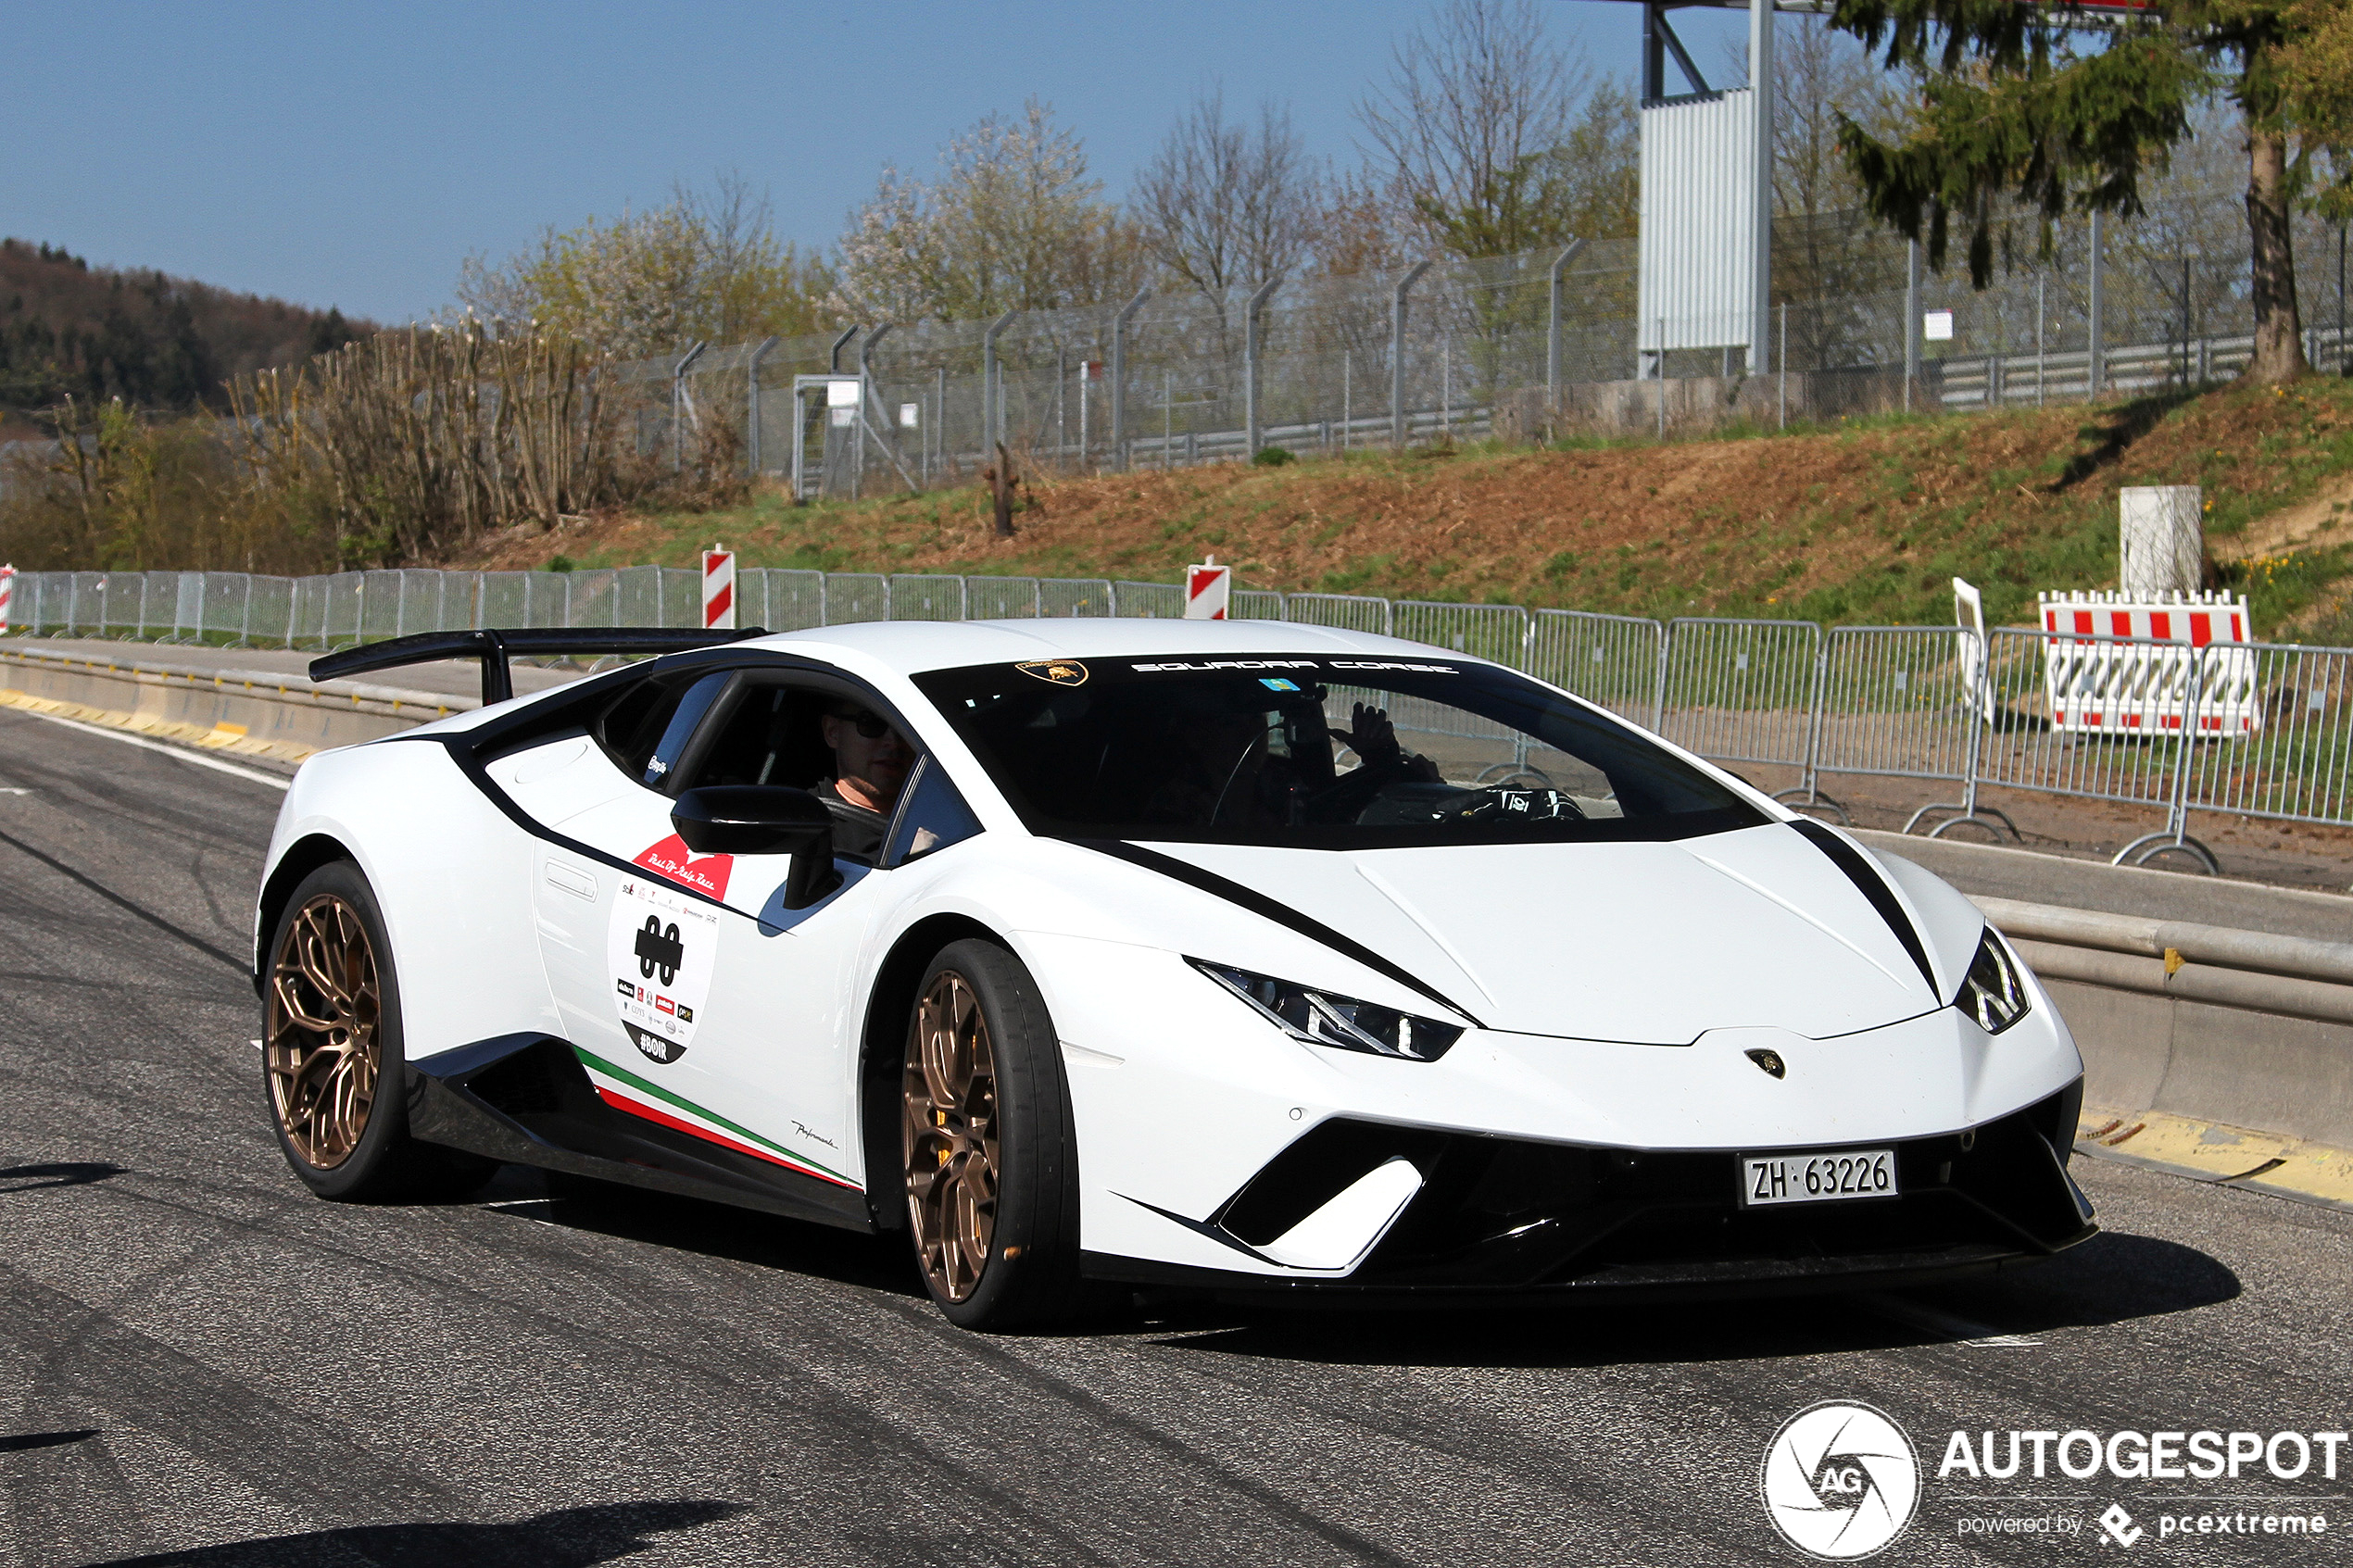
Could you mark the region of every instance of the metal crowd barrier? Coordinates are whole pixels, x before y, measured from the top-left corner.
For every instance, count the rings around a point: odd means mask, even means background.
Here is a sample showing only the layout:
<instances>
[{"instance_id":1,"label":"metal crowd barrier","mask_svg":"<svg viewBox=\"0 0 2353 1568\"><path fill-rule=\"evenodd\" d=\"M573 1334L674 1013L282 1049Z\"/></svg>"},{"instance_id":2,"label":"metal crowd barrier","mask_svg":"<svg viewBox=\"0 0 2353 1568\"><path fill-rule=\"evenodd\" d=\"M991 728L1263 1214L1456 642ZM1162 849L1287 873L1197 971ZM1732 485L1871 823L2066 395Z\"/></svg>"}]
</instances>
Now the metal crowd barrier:
<instances>
[{"instance_id":1,"label":"metal crowd barrier","mask_svg":"<svg viewBox=\"0 0 2353 1568\"><path fill-rule=\"evenodd\" d=\"M1944 787L1905 824L1938 835L1963 825L2016 835L2010 818L1980 798L1986 785L2162 811L2165 826L2125 846L2119 862L2180 852L2212 868L2212 853L2187 832L2191 811L2221 812L2292 822L2353 826L2353 649L2276 645L2185 643L2001 627L1985 634L1949 627L1822 627L1808 621L1692 618L1660 621L1551 609L1238 589L1233 615L1381 633L1523 669L1718 762L1788 770L1796 782L1778 794L1803 806L1846 814L1828 780L1881 776ZM643 566L557 572L387 570L294 579L221 572L19 572L13 633L324 649L423 631L497 626L695 625L700 610L697 571ZM745 568L736 578L742 620L783 631L868 621L1181 616L1185 596L1176 583ZM2101 713L2107 733L2053 725L2057 702Z\"/></svg>"}]
</instances>

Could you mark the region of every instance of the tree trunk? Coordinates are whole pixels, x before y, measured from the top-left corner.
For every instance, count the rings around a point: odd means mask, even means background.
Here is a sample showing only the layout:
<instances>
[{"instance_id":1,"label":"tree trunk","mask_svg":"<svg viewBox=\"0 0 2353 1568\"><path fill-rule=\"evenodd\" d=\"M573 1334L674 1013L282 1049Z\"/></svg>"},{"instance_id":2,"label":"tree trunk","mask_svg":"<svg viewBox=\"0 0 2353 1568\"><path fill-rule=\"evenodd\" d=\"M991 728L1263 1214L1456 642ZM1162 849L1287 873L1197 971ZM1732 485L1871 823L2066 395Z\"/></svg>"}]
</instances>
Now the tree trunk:
<instances>
[{"instance_id":1,"label":"tree trunk","mask_svg":"<svg viewBox=\"0 0 2353 1568\"><path fill-rule=\"evenodd\" d=\"M988 474L992 488L994 535L1001 539L1011 539L1016 534L1012 520L1014 480L1010 458L1004 444L996 443L997 463Z\"/></svg>"},{"instance_id":2,"label":"tree trunk","mask_svg":"<svg viewBox=\"0 0 2353 1568\"><path fill-rule=\"evenodd\" d=\"M2251 239L2251 292L2255 323L2253 351L2244 376L2259 385L2290 382L2308 370L2302 342L2291 238L2286 144L2281 132L2249 127L2250 181L2246 199Z\"/></svg>"}]
</instances>

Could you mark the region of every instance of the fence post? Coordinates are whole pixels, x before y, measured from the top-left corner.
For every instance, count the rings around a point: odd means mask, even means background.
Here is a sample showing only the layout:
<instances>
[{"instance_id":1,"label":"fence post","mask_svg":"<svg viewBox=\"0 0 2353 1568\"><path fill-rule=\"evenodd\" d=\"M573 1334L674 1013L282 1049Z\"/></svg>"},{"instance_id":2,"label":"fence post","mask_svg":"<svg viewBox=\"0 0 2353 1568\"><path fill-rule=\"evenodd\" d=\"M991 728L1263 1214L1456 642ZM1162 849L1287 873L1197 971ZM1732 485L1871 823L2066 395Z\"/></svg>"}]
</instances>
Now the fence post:
<instances>
[{"instance_id":1,"label":"fence post","mask_svg":"<svg viewBox=\"0 0 2353 1568\"><path fill-rule=\"evenodd\" d=\"M1546 430L1550 434L1557 419L1562 358L1563 277L1566 267L1587 244L1583 238L1574 238L1554 258L1550 269L1546 361Z\"/></svg>"},{"instance_id":2,"label":"fence post","mask_svg":"<svg viewBox=\"0 0 2353 1568\"><path fill-rule=\"evenodd\" d=\"M1403 451L1406 444L1404 336L1407 319L1407 292L1433 264L1429 259L1416 264L1403 274L1393 287L1390 355L1391 364L1391 403L1392 448Z\"/></svg>"},{"instance_id":3,"label":"fence post","mask_svg":"<svg viewBox=\"0 0 2353 1568\"><path fill-rule=\"evenodd\" d=\"M1126 444L1125 399L1126 351L1127 332L1134 315L1151 296L1151 289L1140 289L1114 317L1110 369L1111 439L1115 462L1123 470L1129 466L1129 456Z\"/></svg>"},{"instance_id":4,"label":"fence post","mask_svg":"<svg viewBox=\"0 0 2353 1568\"><path fill-rule=\"evenodd\" d=\"M871 357L875 345L894 328L895 323L887 321L870 328L861 342L858 354L860 391L860 422L855 432L856 470L853 475L852 498L857 498L862 485L864 463L863 434L871 423L870 411L884 415L876 433L878 443L886 445L886 454L905 476L905 466L897 459L895 430L874 390ZM917 489L910 477L911 490Z\"/></svg>"},{"instance_id":5,"label":"fence post","mask_svg":"<svg viewBox=\"0 0 2353 1568\"><path fill-rule=\"evenodd\" d=\"M1655 734L1663 734L1664 699L1667 683L1669 660L1671 657L1672 624L1655 621L1658 633L1652 721L1649 727Z\"/></svg>"},{"instance_id":6,"label":"fence post","mask_svg":"<svg viewBox=\"0 0 2353 1568\"><path fill-rule=\"evenodd\" d=\"M686 372L706 349L707 342L698 340L674 365L673 378L672 429L673 451L673 471L683 470L683 431L681 417L686 397L684 382Z\"/></svg>"},{"instance_id":7,"label":"fence post","mask_svg":"<svg viewBox=\"0 0 2353 1568\"><path fill-rule=\"evenodd\" d=\"M1779 383L1779 427L1785 430L1787 421L1787 344L1788 303L1785 299L1780 306Z\"/></svg>"},{"instance_id":8,"label":"fence post","mask_svg":"<svg viewBox=\"0 0 2353 1568\"><path fill-rule=\"evenodd\" d=\"M2105 387L2103 312L2104 299L2104 228L2102 212L2095 207L2090 217L2087 345L2087 398L2096 398Z\"/></svg>"},{"instance_id":9,"label":"fence post","mask_svg":"<svg viewBox=\"0 0 2353 1568\"><path fill-rule=\"evenodd\" d=\"M1001 389L998 383L997 338L1014 320L1017 311L1008 309L988 327L983 333L983 423L980 448L985 459L1001 436Z\"/></svg>"},{"instance_id":10,"label":"fence post","mask_svg":"<svg viewBox=\"0 0 2353 1568\"><path fill-rule=\"evenodd\" d=\"M1919 370L1921 303L1921 261L1919 243L1915 239L1907 242L1903 350L1904 377L1903 404L1906 413L1911 410L1914 382Z\"/></svg>"},{"instance_id":11,"label":"fence post","mask_svg":"<svg viewBox=\"0 0 2353 1568\"><path fill-rule=\"evenodd\" d=\"M1280 283L1280 278L1270 278L1249 297L1245 317L1245 461L1253 460L1260 446L1261 430L1259 399L1261 344L1260 339L1260 318L1265 306Z\"/></svg>"},{"instance_id":12,"label":"fence post","mask_svg":"<svg viewBox=\"0 0 2353 1568\"><path fill-rule=\"evenodd\" d=\"M756 481L762 473L760 371L762 360L779 340L772 335L765 338L753 351L749 363L748 381L748 456L750 473Z\"/></svg>"}]
</instances>

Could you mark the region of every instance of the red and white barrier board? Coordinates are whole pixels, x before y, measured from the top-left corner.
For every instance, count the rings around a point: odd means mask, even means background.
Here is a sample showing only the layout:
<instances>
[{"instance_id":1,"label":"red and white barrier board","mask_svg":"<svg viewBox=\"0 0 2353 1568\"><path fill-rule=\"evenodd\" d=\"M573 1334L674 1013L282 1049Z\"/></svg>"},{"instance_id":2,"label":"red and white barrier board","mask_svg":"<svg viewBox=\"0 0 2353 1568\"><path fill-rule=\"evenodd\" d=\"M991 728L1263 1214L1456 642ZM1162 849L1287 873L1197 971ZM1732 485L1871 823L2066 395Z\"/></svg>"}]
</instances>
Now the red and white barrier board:
<instances>
[{"instance_id":1,"label":"red and white barrier board","mask_svg":"<svg viewBox=\"0 0 2353 1568\"><path fill-rule=\"evenodd\" d=\"M14 579L16 571L12 565L0 566L0 634L6 634L10 629L10 609Z\"/></svg>"},{"instance_id":2,"label":"red and white barrier board","mask_svg":"<svg viewBox=\"0 0 2353 1568\"><path fill-rule=\"evenodd\" d=\"M2143 597L2107 592L2045 593L2037 597L2045 637L2045 678L2054 730L2091 734L2162 734L2182 732L2190 709L2194 675L2203 685L2196 695L2196 732L2209 738L2236 738L2259 730L2262 717L2255 656L2242 647L2253 640L2246 597L2218 591ZM2152 639L2147 642L2094 642L2092 638ZM2202 659L2196 650L2220 647Z\"/></svg>"},{"instance_id":3,"label":"red and white barrier board","mask_svg":"<svg viewBox=\"0 0 2353 1568\"><path fill-rule=\"evenodd\" d=\"M1189 565L1187 569L1186 598L1183 615L1184 619L1220 620L1228 618L1231 591L1231 567L1215 564L1213 556L1206 564Z\"/></svg>"},{"instance_id":4,"label":"red and white barrier board","mask_svg":"<svg viewBox=\"0 0 2353 1568\"><path fill-rule=\"evenodd\" d=\"M735 585L735 554L722 546L715 546L702 554L703 628L734 630L736 626Z\"/></svg>"}]
</instances>

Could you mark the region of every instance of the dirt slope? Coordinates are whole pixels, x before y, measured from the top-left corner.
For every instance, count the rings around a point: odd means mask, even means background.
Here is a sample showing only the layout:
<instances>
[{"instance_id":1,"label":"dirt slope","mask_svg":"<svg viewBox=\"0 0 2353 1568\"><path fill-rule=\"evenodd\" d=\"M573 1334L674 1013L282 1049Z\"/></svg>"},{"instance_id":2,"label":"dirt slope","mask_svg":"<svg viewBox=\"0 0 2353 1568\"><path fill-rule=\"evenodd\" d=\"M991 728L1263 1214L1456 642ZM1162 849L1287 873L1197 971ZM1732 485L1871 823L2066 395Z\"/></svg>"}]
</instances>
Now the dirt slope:
<instances>
[{"instance_id":1,"label":"dirt slope","mask_svg":"<svg viewBox=\"0 0 2353 1568\"><path fill-rule=\"evenodd\" d=\"M1878 622L1947 619L1952 575L1981 583L1997 617L2021 619L2038 588L2095 587L2114 583L2117 488L2138 483L2201 483L2209 497L2209 539L2225 580L2246 584L2261 628L2309 621L2353 564L2344 503L2353 496L2353 385L2318 378L2284 394L2237 389L2119 405L1857 423L1827 430L1691 442L1597 444L1541 451L1483 449L1039 480L1013 541L990 540L978 486L799 508L770 494L726 512L600 519L561 533L509 535L451 565L546 566L558 555L585 567L655 560L682 565L714 538L736 546L746 565L1172 580L1181 564L1214 551L1251 585L1548 605L1649 614L1743 613Z\"/></svg>"}]
</instances>

